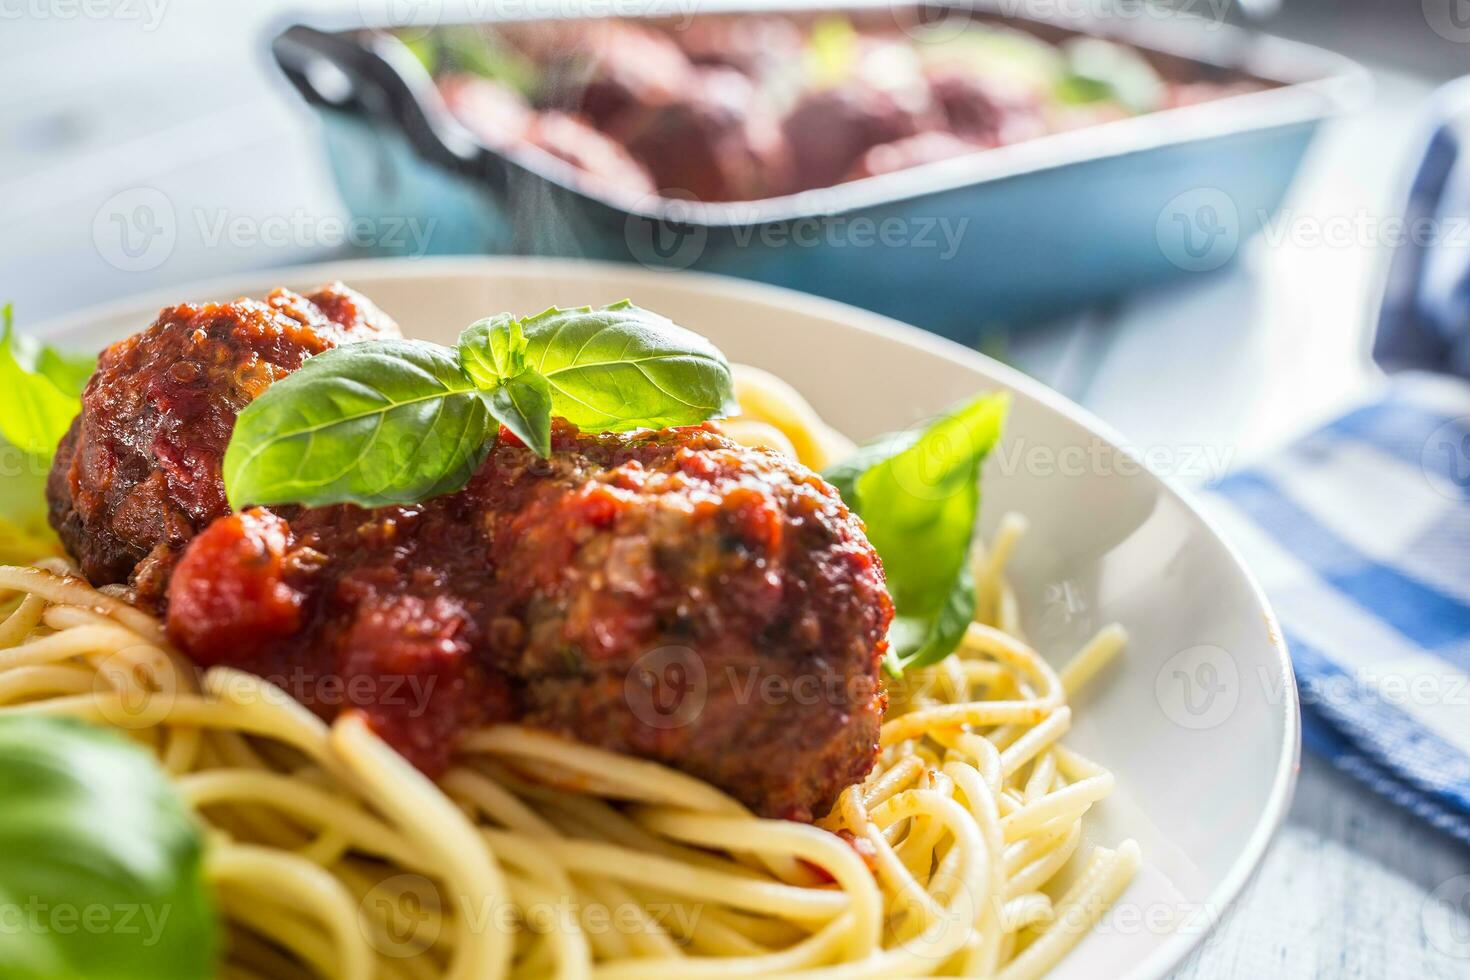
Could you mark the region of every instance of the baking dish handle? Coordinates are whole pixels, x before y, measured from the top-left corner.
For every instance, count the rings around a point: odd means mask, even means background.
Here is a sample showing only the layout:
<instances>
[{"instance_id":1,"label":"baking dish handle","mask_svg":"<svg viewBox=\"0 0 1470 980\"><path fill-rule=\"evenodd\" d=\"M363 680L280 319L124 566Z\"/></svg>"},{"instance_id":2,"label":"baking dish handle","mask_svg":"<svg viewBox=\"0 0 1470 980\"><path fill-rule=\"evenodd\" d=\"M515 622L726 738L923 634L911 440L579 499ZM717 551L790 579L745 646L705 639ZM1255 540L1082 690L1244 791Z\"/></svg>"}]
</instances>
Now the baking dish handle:
<instances>
[{"instance_id":1,"label":"baking dish handle","mask_svg":"<svg viewBox=\"0 0 1470 980\"><path fill-rule=\"evenodd\" d=\"M308 103L319 108L361 115L376 126L385 126L402 133L420 157L503 188L507 177L502 160L487 151L447 112L429 75L406 47L391 37L370 33L358 38L296 24L272 39L272 52L283 73Z\"/></svg>"}]
</instances>

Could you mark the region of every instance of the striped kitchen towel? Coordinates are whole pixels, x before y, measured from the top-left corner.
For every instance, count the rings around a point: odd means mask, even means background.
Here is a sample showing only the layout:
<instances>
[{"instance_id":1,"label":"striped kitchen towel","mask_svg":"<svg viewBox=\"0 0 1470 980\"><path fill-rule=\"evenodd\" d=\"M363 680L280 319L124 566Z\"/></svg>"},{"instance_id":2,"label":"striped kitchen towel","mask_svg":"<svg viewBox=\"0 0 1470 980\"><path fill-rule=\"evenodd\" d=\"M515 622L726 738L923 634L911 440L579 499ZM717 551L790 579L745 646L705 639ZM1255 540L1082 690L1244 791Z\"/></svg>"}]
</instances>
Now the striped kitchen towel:
<instances>
[{"instance_id":1,"label":"striped kitchen towel","mask_svg":"<svg viewBox=\"0 0 1470 980\"><path fill-rule=\"evenodd\" d=\"M1302 701L1305 744L1376 791L1470 844L1470 384L1449 376L1411 373L1395 376L1379 397L1296 443L1263 465L1228 476L1206 491L1208 509L1241 551L1276 608L1294 663Z\"/></svg>"}]
</instances>

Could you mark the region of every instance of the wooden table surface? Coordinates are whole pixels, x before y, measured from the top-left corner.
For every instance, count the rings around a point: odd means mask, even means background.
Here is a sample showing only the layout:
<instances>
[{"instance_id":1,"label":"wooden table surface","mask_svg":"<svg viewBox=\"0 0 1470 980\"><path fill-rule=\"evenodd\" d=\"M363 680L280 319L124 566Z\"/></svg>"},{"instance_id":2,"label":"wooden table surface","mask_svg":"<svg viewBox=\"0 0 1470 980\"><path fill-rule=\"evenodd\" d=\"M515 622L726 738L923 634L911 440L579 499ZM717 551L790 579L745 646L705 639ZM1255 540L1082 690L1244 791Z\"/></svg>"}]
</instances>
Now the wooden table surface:
<instances>
[{"instance_id":1,"label":"wooden table surface","mask_svg":"<svg viewBox=\"0 0 1470 980\"><path fill-rule=\"evenodd\" d=\"M27 17L0 22L0 293L14 300L20 325L105 299L202 277L343 255L311 230L341 213L309 117L265 61L262 41L284 4L139 3L98 18ZM1093 409L1139 446L1212 447L1234 465L1258 456L1336 410L1373 379L1365 352L1386 246L1366 240L1343 247L1310 246L1288 233L1274 242L1257 238L1231 269L1048 327L988 339L985 346ZM1178 975L1183 980L1222 978L1470 978L1470 910L1435 899L1465 895L1470 852L1419 824L1309 756L1289 821L1244 900ZM1315 147L1286 209L1296 223L1390 214L1416 147L1420 106L1432 80L1385 72L1366 111L1332 126ZM159 192L175 214L176 238L163 258L120 259L111 223L118 194L136 194L139 187ZM266 243L218 233L235 220L252 227L305 215L307 231Z\"/></svg>"}]
</instances>

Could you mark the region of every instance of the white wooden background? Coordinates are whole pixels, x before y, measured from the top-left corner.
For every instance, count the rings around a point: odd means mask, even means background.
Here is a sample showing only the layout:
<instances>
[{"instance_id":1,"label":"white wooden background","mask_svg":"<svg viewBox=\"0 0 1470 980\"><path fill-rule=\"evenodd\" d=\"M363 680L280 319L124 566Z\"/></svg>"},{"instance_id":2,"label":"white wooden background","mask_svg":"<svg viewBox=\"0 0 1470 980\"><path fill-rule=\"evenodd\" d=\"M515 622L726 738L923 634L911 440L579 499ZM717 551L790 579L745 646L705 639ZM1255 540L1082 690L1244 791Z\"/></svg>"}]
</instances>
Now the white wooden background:
<instances>
[{"instance_id":1,"label":"white wooden background","mask_svg":"<svg viewBox=\"0 0 1470 980\"><path fill-rule=\"evenodd\" d=\"M302 10L287 0L231 4L201 0L0 0L0 295L14 300L20 324L137 291L219 274L341 256L345 251L314 239L312 231L341 210L322 161L312 119L275 74L264 52L264 41L285 10ZM1334 411L1372 381L1365 350L1386 248L1365 240L1344 247L1312 246L1288 237L1286 242L1253 241L1235 267L1090 315L986 344L1092 409L1140 446L1210 447L1236 463L1258 456ZM1225 924L1180 972L1179 978L1470 978L1470 909L1448 909L1433 901L1437 889L1470 872L1470 851L1434 833L1308 757L1291 817L1252 888ZM1376 95L1362 113L1334 125L1317 144L1287 207L1293 221L1308 223L1389 217L1414 152L1429 76L1379 71ZM162 193L177 213L206 219L178 221L177 239L165 257L136 272L121 267L109 201L142 187ZM259 222L306 216L309 231L283 243L210 242L209 228L220 219ZM1335 37L1354 37L1349 25L1334 23Z\"/></svg>"}]
</instances>

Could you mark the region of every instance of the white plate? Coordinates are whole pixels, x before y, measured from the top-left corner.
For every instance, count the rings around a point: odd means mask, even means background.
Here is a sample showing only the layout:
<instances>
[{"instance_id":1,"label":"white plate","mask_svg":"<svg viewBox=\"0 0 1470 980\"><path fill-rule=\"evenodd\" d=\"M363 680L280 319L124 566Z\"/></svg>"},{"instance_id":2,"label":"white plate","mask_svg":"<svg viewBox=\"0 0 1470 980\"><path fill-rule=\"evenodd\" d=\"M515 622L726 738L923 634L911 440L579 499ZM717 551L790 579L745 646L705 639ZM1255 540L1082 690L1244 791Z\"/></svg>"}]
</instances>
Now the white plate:
<instances>
[{"instance_id":1,"label":"white plate","mask_svg":"<svg viewBox=\"0 0 1470 980\"><path fill-rule=\"evenodd\" d=\"M1134 836L1144 849L1145 869L1111 914L1054 973L1053 980L1151 980L1165 976L1201 938L1245 885L1287 809L1298 761L1299 719L1292 673L1273 613L1236 555L1185 497L1119 451L1120 440L1085 412L1030 379L974 352L874 314L776 288L699 275L560 261L472 258L366 261L281 270L175 289L71 316L36 330L54 341L92 349L146 326L159 307L177 302L262 295L277 283L303 289L337 277L374 299L414 336L448 343L471 321L494 311L536 312L550 305L600 304L628 297L712 338L732 359L766 368L793 383L833 425L858 440L908 424L983 389L1009 388L1015 404L1005 443L987 464L983 524L990 530L1004 510L1020 510L1032 524L1012 566L1031 639L1057 664L1101 624L1121 621L1132 635L1125 657L1082 699L1070 743L1116 773L1119 790L1093 813L1090 832L1104 844Z\"/></svg>"}]
</instances>

